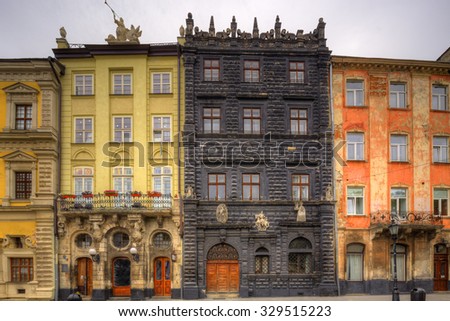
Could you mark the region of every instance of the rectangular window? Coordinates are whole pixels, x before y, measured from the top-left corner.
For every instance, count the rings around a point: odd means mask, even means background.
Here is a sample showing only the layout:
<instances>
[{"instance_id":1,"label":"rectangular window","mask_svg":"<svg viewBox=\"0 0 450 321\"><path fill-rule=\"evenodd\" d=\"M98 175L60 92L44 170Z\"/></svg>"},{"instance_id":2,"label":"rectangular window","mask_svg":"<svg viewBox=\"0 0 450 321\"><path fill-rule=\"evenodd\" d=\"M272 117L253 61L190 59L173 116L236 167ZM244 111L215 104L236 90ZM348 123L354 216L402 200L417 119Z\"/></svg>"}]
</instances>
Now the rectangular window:
<instances>
[{"instance_id":1,"label":"rectangular window","mask_svg":"<svg viewBox=\"0 0 450 321\"><path fill-rule=\"evenodd\" d=\"M171 195L172 189L172 168L170 167L154 167L153 170L153 190L157 192L159 192L164 195Z\"/></svg>"},{"instance_id":2,"label":"rectangular window","mask_svg":"<svg viewBox=\"0 0 450 321\"><path fill-rule=\"evenodd\" d=\"M31 195L32 189L32 173L30 172L15 172L15 198L18 199L29 199Z\"/></svg>"},{"instance_id":3,"label":"rectangular window","mask_svg":"<svg viewBox=\"0 0 450 321\"><path fill-rule=\"evenodd\" d=\"M347 215L364 215L364 188L362 187L347 187Z\"/></svg>"},{"instance_id":4,"label":"rectangular window","mask_svg":"<svg viewBox=\"0 0 450 321\"><path fill-rule=\"evenodd\" d=\"M269 256L267 255L258 255L256 256L255 257L255 274L268 274L269 272Z\"/></svg>"},{"instance_id":5,"label":"rectangular window","mask_svg":"<svg viewBox=\"0 0 450 321\"><path fill-rule=\"evenodd\" d=\"M435 188L433 194L433 199L434 215L443 216L448 216L449 214L448 210L449 196L449 190L447 189L443 189Z\"/></svg>"},{"instance_id":6,"label":"rectangular window","mask_svg":"<svg viewBox=\"0 0 450 321\"><path fill-rule=\"evenodd\" d=\"M75 118L75 143L93 143L93 119L91 118Z\"/></svg>"},{"instance_id":7,"label":"rectangular window","mask_svg":"<svg viewBox=\"0 0 450 321\"><path fill-rule=\"evenodd\" d=\"M449 137L438 136L434 136L436 137L433 137L433 162L438 163L449 163Z\"/></svg>"},{"instance_id":8,"label":"rectangular window","mask_svg":"<svg viewBox=\"0 0 450 321\"><path fill-rule=\"evenodd\" d=\"M93 177L94 171L92 167L76 167L74 170L74 187L75 195L81 195L83 191L84 192L88 191L93 192Z\"/></svg>"},{"instance_id":9,"label":"rectangular window","mask_svg":"<svg viewBox=\"0 0 450 321\"><path fill-rule=\"evenodd\" d=\"M346 106L364 106L364 82L361 80L347 80L346 85Z\"/></svg>"},{"instance_id":10,"label":"rectangular window","mask_svg":"<svg viewBox=\"0 0 450 321\"><path fill-rule=\"evenodd\" d=\"M170 116L154 116L153 119L153 141L156 142L171 142L171 120Z\"/></svg>"},{"instance_id":11,"label":"rectangular window","mask_svg":"<svg viewBox=\"0 0 450 321\"><path fill-rule=\"evenodd\" d=\"M74 94L78 96L83 95L93 95L93 75L86 74L80 75L75 75L75 81Z\"/></svg>"},{"instance_id":12,"label":"rectangular window","mask_svg":"<svg viewBox=\"0 0 450 321\"><path fill-rule=\"evenodd\" d=\"M34 268L33 267L33 258L10 258L10 260L11 282L16 283L23 283L33 281Z\"/></svg>"},{"instance_id":13,"label":"rectangular window","mask_svg":"<svg viewBox=\"0 0 450 321\"><path fill-rule=\"evenodd\" d=\"M130 117L115 117L113 118L114 128L114 142L131 142L132 140L132 118Z\"/></svg>"},{"instance_id":14,"label":"rectangular window","mask_svg":"<svg viewBox=\"0 0 450 321\"><path fill-rule=\"evenodd\" d=\"M259 82L260 80L260 62L256 60L244 60L244 81L247 82Z\"/></svg>"},{"instance_id":15,"label":"rectangular window","mask_svg":"<svg viewBox=\"0 0 450 321\"><path fill-rule=\"evenodd\" d=\"M397 244L396 247L396 256L397 276L397 280L402 282L407 280L406 279L407 274L406 265L407 261L406 260L406 250L407 250L406 246L405 246L401 244ZM390 250L391 256L391 269L392 279L394 275L394 264L393 251L393 247L392 245Z\"/></svg>"},{"instance_id":16,"label":"rectangular window","mask_svg":"<svg viewBox=\"0 0 450 321\"><path fill-rule=\"evenodd\" d=\"M31 129L32 121L32 106L30 105L18 105L16 106L15 123L15 129L20 130L29 130Z\"/></svg>"},{"instance_id":17,"label":"rectangular window","mask_svg":"<svg viewBox=\"0 0 450 321\"><path fill-rule=\"evenodd\" d=\"M301 174L299 175L292 175L292 196L293 200L300 200L305 201L309 199L309 192L310 186L309 175Z\"/></svg>"},{"instance_id":18,"label":"rectangular window","mask_svg":"<svg viewBox=\"0 0 450 321\"><path fill-rule=\"evenodd\" d=\"M205 59L204 62L203 70L204 74L204 81L219 81L220 73L220 63L219 59Z\"/></svg>"},{"instance_id":19,"label":"rectangular window","mask_svg":"<svg viewBox=\"0 0 450 321\"><path fill-rule=\"evenodd\" d=\"M432 88L432 110L438 110L445 111L449 110L448 103L448 97L447 86L437 85L433 85Z\"/></svg>"},{"instance_id":20,"label":"rectangular window","mask_svg":"<svg viewBox=\"0 0 450 321\"><path fill-rule=\"evenodd\" d=\"M408 160L407 145L407 136L405 135L391 135L390 139L391 161L398 162L405 162Z\"/></svg>"},{"instance_id":21,"label":"rectangular window","mask_svg":"<svg viewBox=\"0 0 450 321\"><path fill-rule=\"evenodd\" d=\"M302 62L290 62L289 65L289 71L290 83L304 83L305 67L304 63Z\"/></svg>"},{"instance_id":22,"label":"rectangular window","mask_svg":"<svg viewBox=\"0 0 450 321\"><path fill-rule=\"evenodd\" d=\"M171 93L171 73L167 72L163 73L152 73L152 93L157 94L164 94Z\"/></svg>"},{"instance_id":23,"label":"rectangular window","mask_svg":"<svg viewBox=\"0 0 450 321\"><path fill-rule=\"evenodd\" d=\"M294 108L290 110L290 128L291 134L296 135L306 135L308 131L308 120L307 109L302 109Z\"/></svg>"},{"instance_id":24,"label":"rectangular window","mask_svg":"<svg viewBox=\"0 0 450 321\"><path fill-rule=\"evenodd\" d=\"M347 276L347 280L352 281L363 281L363 256L364 246L360 244L349 244L347 247L347 267L346 272Z\"/></svg>"},{"instance_id":25,"label":"rectangular window","mask_svg":"<svg viewBox=\"0 0 450 321\"><path fill-rule=\"evenodd\" d=\"M407 203L407 189L405 188L391 188L391 213L392 217L396 217L402 219L406 218L408 208Z\"/></svg>"},{"instance_id":26,"label":"rectangular window","mask_svg":"<svg viewBox=\"0 0 450 321\"><path fill-rule=\"evenodd\" d=\"M406 84L402 83L390 83L390 107L393 108L406 108Z\"/></svg>"},{"instance_id":27,"label":"rectangular window","mask_svg":"<svg viewBox=\"0 0 450 321\"><path fill-rule=\"evenodd\" d=\"M242 177L242 181L243 199L246 200L259 200L260 198L260 175L258 174L243 174Z\"/></svg>"},{"instance_id":28,"label":"rectangular window","mask_svg":"<svg viewBox=\"0 0 450 321\"><path fill-rule=\"evenodd\" d=\"M347 160L364 160L364 135L365 134L361 133L351 132L353 133L347 133Z\"/></svg>"},{"instance_id":29,"label":"rectangular window","mask_svg":"<svg viewBox=\"0 0 450 321\"><path fill-rule=\"evenodd\" d=\"M132 75L130 74L113 74L113 94L116 95L131 95L132 93Z\"/></svg>"},{"instance_id":30,"label":"rectangular window","mask_svg":"<svg viewBox=\"0 0 450 321\"><path fill-rule=\"evenodd\" d=\"M127 193L132 191L133 189L133 168L131 167L115 167L113 170L113 180L114 190L118 191L120 193Z\"/></svg>"},{"instance_id":31,"label":"rectangular window","mask_svg":"<svg viewBox=\"0 0 450 321\"><path fill-rule=\"evenodd\" d=\"M243 113L244 133L249 134L260 134L261 130L261 112L259 108L244 108Z\"/></svg>"},{"instance_id":32,"label":"rectangular window","mask_svg":"<svg viewBox=\"0 0 450 321\"><path fill-rule=\"evenodd\" d=\"M224 200L226 197L226 178L225 174L208 174L208 199L211 200Z\"/></svg>"},{"instance_id":33,"label":"rectangular window","mask_svg":"<svg viewBox=\"0 0 450 321\"><path fill-rule=\"evenodd\" d=\"M203 111L203 129L204 133L220 133L221 124L221 121L220 108L204 108Z\"/></svg>"}]
</instances>

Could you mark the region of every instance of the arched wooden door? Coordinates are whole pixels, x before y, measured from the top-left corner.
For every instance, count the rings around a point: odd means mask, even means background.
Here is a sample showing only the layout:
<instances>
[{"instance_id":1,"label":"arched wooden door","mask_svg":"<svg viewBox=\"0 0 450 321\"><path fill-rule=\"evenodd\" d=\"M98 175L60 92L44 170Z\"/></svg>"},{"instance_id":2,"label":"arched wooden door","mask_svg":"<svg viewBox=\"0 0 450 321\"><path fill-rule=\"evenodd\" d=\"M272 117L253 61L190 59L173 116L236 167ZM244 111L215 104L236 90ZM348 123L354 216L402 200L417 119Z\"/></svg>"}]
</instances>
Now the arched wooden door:
<instances>
[{"instance_id":1,"label":"arched wooden door","mask_svg":"<svg viewBox=\"0 0 450 321\"><path fill-rule=\"evenodd\" d=\"M154 264L154 286L155 296L171 296L171 263L168 257L160 257L155 259Z\"/></svg>"},{"instance_id":2,"label":"arched wooden door","mask_svg":"<svg viewBox=\"0 0 450 321\"><path fill-rule=\"evenodd\" d=\"M445 244L435 244L434 259L434 291L448 291L448 271L449 267L448 260L448 250Z\"/></svg>"},{"instance_id":3,"label":"arched wooden door","mask_svg":"<svg viewBox=\"0 0 450 321\"><path fill-rule=\"evenodd\" d=\"M214 293L234 293L239 292L239 270L238 253L236 249L230 245L226 244L218 244L211 248L208 253L207 258L206 281L206 286L207 292Z\"/></svg>"},{"instance_id":4,"label":"arched wooden door","mask_svg":"<svg viewBox=\"0 0 450 321\"><path fill-rule=\"evenodd\" d=\"M79 258L76 263L77 267L77 277L76 275L77 283L77 291L86 296L91 296L92 294L93 283L92 278L92 260L89 258Z\"/></svg>"},{"instance_id":5,"label":"arched wooden door","mask_svg":"<svg viewBox=\"0 0 450 321\"><path fill-rule=\"evenodd\" d=\"M112 295L118 297L125 297L131 295L131 286L130 288L131 280L130 273L131 263L128 258L115 258L112 262Z\"/></svg>"}]
</instances>

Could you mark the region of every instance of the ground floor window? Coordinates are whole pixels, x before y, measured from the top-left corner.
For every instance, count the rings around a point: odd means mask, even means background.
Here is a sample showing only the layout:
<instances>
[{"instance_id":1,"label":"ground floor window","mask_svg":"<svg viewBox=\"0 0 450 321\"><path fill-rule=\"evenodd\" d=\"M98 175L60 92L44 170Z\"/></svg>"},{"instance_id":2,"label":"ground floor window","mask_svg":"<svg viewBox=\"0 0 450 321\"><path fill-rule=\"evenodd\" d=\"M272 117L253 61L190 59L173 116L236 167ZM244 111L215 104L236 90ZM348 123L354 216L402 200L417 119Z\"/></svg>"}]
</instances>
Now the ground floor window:
<instances>
[{"instance_id":1,"label":"ground floor window","mask_svg":"<svg viewBox=\"0 0 450 321\"><path fill-rule=\"evenodd\" d=\"M262 247L262 248L257 249L255 259L255 274L268 274L269 272L269 258L268 251L266 248Z\"/></svg>"},{"instance_id":2,"label":"ground floor window","mask_svg":"<svg viewBox=\"0 0 450 321\"><path fill-rule=\"evenodd\" d=\"M349 244L347 247L347 265L346 276L347 280L352 281L363 281L363 258L364 246L361 244Z\"/></svg>"},{"instance_id":3,"label":"ground floor window","mask_svg":"<svg viewBox=\"0 0 450 321\"><path fill-rule=\"evenodd\" d=\"M301 237L295 239L289 244L288 265L288 272L292 274L307 274L312 273L313 269L313 265L312 246L311 242L305 238Z\"/></svg>"},{"instance_id":4,"label":"ground floor window","mask_svg":"<svg viewBox=\"0 0 450 321\"><path fill-rule=\"evenodd\" d=\"M396 254L397 275L397 280L400 281L406 281L406 251L406 247L405 245L397 244L396 247L397 256ZM391 247L391 271L392 277L394 274L394 268L393 251L393 247Z\"/></svg>"},{"instance_id":5,"label":"ground floor window","mask_svg":"<svg viewBox=\"0 0 450 321\"><path fill-rule=\"evenodd\" d=\"M11 281L12 282L20 283L23 282L29 282L33 280L33 275L34 271L33 266L33 259L31 258L10 258Z\"/></svg>"}]
</instances>

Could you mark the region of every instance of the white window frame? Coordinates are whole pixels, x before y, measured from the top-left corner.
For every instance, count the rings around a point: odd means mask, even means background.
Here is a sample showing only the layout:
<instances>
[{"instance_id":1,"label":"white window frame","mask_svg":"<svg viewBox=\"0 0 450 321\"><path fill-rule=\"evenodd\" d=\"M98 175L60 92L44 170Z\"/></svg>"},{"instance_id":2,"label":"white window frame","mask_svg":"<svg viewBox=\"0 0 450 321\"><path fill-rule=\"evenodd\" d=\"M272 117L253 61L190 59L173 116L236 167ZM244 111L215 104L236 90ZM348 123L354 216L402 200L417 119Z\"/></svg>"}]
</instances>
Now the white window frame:
<instances>
[{"instance_id":1,"label":"white window frame","mask_svg":"<svg viewBox=\"0 0 450 321\"><path fill-rule=\"evenodd\" d=\"M406 216L408 212L409 204L408 205L409 200L408 193L408 188L404 187L391 187L390 194L391 206L390 204L391 212L391 216L396 212L397 217L401 219L406 219ZM395 190L401 190L405 192L405 196L401 196L395 197L393 195L393 191ZM405 210L401 212L401 205L403 199L405 203ZM398 211L393 211L393 202L395 202L395 206Z\"/></svg>"},{"instance_id":2,"label":"white window frame","mask_svg":"<svg viewBox=\"0 0 450 321\"><path fill-rule=\"evenodd\" d=\"M133 120L132 116L114 116L113 119L113 134L112 132L114 142L125 143L133 142ZM123 126L125 118L129 118L130 120L130 128L128 129ZM120 128L116 128L116 119L122 119L122 127ZM121 133L120 140L116 140L116 132L120 132ZM127 141L125 138L125 133L129 133L129 138Z\"/></svg>"},{"instance_id":3,"label":"white window frame","mask_svg":"<svg viewBox=\"0 0 450 321\"><path fill-rule=\"evenodd\" d=\"M450 148L449 144L450 138L447 136L433 136L433 140L432 142L433 146L432 151L432 155L433 163L449 163L450 155ZM440 139L445 139L445 145L441 145L435 144L435 138L437 139L442 138Z\"/></svg>"},{"instance_id":4,"label":"white window frame","mask_svg":"<svg viewBox=\"0 0 450 321\"><path fill-rule=\"evenodd\" d=\"M347 264L346 267L346 280L351 281L364 281L364 245L359 243L352 243L347 245L346 250L347 250L346 257Z\"/></svg>"},{"instance_id":5,"label":"white window frame","mask_svg":"<svg viewBox=\"0 0 450 321\"><path fill-rule=\"evenodd\" d=\"M81 74L74 74L74 83L73 81L74 89L74 95L77 96L89 96L94 95L94 76L95 75L86 73L87 74L83 74L79 73ZM90 76L90 80L91 84L89 86L88 81L87 81ZM80 80L81 84L78 84L78 80Z\"/></svg>"},{"instance_id":6,"label":"white window frame","mask_svg":"<svg viewBox=\"0 0 450 321\"><path fill-rule=\"evenodd\" d=\"M115 95L132 95L133 93L133 74L128 72L120 73L117 72L112 74L112 94ZM129 84L125 82L125 77L129 76L127 77L131 78L129 80ZM116 85L116 76L119 81Z\"/></svg>"},{"instance_id":7,"label":"white window frame","mask_svg":"<svg viewBox=\"0 0 450 321\"><path fill-rule=\"evenodd\" d=\"M450 210L449 206L450 200L449 194L450 196L450 189L448 188L443 188L435 187L433 190L433 211L436 207L436 205L435 204L437 200L438 204L438 214L436 215L442 216L440 215L448 217L450 214ZM444 214L442 214L442 209L444 200L445 201L446 201L447 212ZM438 191L440 192L444 192L448 195L444 197L440 197L436 196L436 195Z\"/></svg>"},{"instance_id":8,"label":"white window frame","mask_svg":"<svg viewBox=\"0 0 450 321\"><path fill-rule=\"evenodd\" d=\"M93 117L75 117L74 120L74 143L94 143L94 121ZM90 130L86 129L86 120L87 120L90 119L91 121L91 128ZM82 129L77 129L77 120L82 120ZM77 141L77 133L82 133L82 141ZM90 141L89 142L87 138L86 140L86 134L89 133L90 131L91 137Z\"/></svg>"},{"instance_id":9,"label":"white window frame","mask_svg":"<svg viewBox=\"0 0 450 321\"><path fill-rule=\"evenodd\" d=\"M365 159L365 134L361 132L347 132L347 160L360 161L366 160ZM352 135L356 137L356 135L362 137L362 142L358 141L350 141L349 139ZM359 156L358 157L358 152L362 147L361 155ZM351 149L353 152L353 157L350 157L351 153L350 154Z\"/></svg>"},{"instance_id":10,"label":"white window frame","mask_svg":"<svg viewBox=\"0 0 450 321\"><path fill-rule=\"evenodd\" d=\"M133 191L133 167L127 166L118 166L113 168L112 178L112 182L114 189L120 193L128 193L132 191ZM128 189L127 187L128 184Z\"/></svg>"},{"instance_id":11,"label":"white window frame","mask_svg":"<svg viewBox=\"0 0 450 321\"><path fill-rule=\"evenodd\" d=\"M84 192L87 191L94 192L94 168L90 166L78 166L73 169L73 182L74 194L77 195L81 195L83 191ZM80 188L79 190L78 186L82 186L81 190Z\"/></svg>"},{"instance_id":12,"label":"white window frame","mask_svg":"<svg viewBox=\"0 0 450 321\"><path fill-rule=\"evenodd\" d=\"M449 110L448 97L448 86L444 85L434 84L432 86L432 104L431 109L435 111L447 111ZM434 93L435 89L440 89L438 88L444 89L445 93L444 94L438 93Z\"/></svg>"},{"instance_id":13,"label":"white window frame","mask_svg":"<svg viewBox=\"0 0 450 321\"><path fill-rule=\"evenodd\" d=\"M172 117L169 115L153 115L152 118L152 141L155 142L172 142ZM165 117L169 119L169 127L164 128L164 121ZM155 122L158 118L159 120L159 127L155 126ZM160 138L157 138L155 132L160 132ZM168 139L166 138L165 133L168 133Z\"/></svg>"},{"instance_id":14,"label":"white window frame","mask_svg":"<svg viewBox=\"0 0 450 321\"><path fill-rule=\"evenodd\" d=\"M392 81L394 82L390 82L389 89L389 104L390 108L402 109L406 109L408 104L407 99L407 84L402 82L398 82ZM393 86L403 86L403 90L394 89ZM402 104L402 99L400 98L403 98L403 102Z\"/></svg>"},{"instance_id":15,"label":"white window frame","mask_svg":"<svg viewBox=\"0 0 450 321\"><path fill-rule=\"evenodd\" d=\"M347 79L346 82L346 106L355 106L359 107L364 106L365 102L365 92L364 88L365 84L364 80L360 79ZM355 83L362 84L362 88L350 88L347 86L351 83L357 84ZM359 98L361 98L361 100L359 103Z\"/></svg>"},{"instance_id":16,"label":"white window frame","mask_svg":"<svg viewBox=\"0 0 450 321\"><path fill-rule=\"evenodd\" d=\"M153 190L159 192L163 195L172 194L172 168L169 166L160 166L156 167L153 167L152 174L152 181Z\"/></svg>"},{"instance_id":17,"label":"white window frame","mask_svg":"<svg viewBox=\"0 0 450 321\"><path fill-rule=\"evenodd\" d=\"M390 137L390 160L393 162L407 162L408 160L408 135L402 134L391 134ZM393 138L395 138L396 137L404 139L404 142L393 142Z\"/></svg>"},{"instance_id":18,"label":"white window frame","mask_svg":"<svg viewBox=\"0 0 450 321\"><path fill-rule=\"evenodd\" d=\"M347 192L346 190L347 196L346 200L347 204L347 215L350 216L357 216L364 215L365 209L365 188L362 186L347 186ZM349 190L352 189L356 190L357 189L362 190L362 196L349 196ZM358 213L358 209L357 202L358 204L358 199L362 199L362 204L361 206L362 212ZM353 205L350 209L350 205L349 201L350 197L352 200L352 205Z\"/></svg>"},{"instance_id":19,"label":"white window frame","mask_svg":"<svg viewBox=\"0 0 450 321\"><path fill-rule=\"evenodd\" d=\"M170 72L152 72L151 75L151 90L152 94L168 94L172 93L172 73ZM164 82L164 76L168 74L168 80ZM159 76L159 81L155 80L155 76Z\"/></svg>"},{"instance_id":20,"label":"white window frame","mask_svg":"<svg viewBox=\"0 0 450 321\"><path fill-rule=\"evenodd\" d=\"M408 248L406 245L402 244L396 244L396 256L397 276L397 280L403 282L407 280L407 254ZM394 273L393 252L393 245L390 246L391 249L390 254L391 252L390 258L391 256L391 274L393 278ZM403 252L401 248L404 248L404 252Z\"/></svg>"}]
</instances>

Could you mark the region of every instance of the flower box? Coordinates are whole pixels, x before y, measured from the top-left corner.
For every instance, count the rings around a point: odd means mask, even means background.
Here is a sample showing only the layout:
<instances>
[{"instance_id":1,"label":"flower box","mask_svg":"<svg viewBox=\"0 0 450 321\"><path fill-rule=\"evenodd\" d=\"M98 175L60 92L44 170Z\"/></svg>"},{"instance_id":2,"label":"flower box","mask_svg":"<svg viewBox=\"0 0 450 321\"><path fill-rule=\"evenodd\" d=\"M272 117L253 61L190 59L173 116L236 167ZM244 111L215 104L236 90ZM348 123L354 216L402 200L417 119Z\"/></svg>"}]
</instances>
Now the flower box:
<instances>
[{"instance_id":1,"label":"flower box","mask_svg":"<svg viewBox=\"0 0 450 321\"><path fill-rule=\"evenodd\" d=\"M85 198L93 198L93 193L89 191L84 191L86 192L82 192L82 197Z\"/></svg>"},{"instance_id":2,"label":"flower box","mask_svg":"<svg viewBox=\"0 0 450 321\"><path fill-rule=\"evenodd\" d=\"M112 197L117 197L118 195L118 191L114 190L105 190L104 192L105 196Z\"/></svg>"},{"instance_id":3,"label":"flower box","mask_svg":"<svg viewBox=\"0 0 450 321\"><path fill-rule=\"evenodd\" d=\"M163 195L159 192L155 191L148 191L147 194L149 197L160 197Z\"/></svg>"},{"instance_id":4,"label":"flower box","mask_svg":"<svg viewBox=\"0 0 450 321\"><path fill-rule=\"evenodd\" d=\"M62 196L61 194L61 199L75 199L76 197L76 195L72 194L63 194Z\"/></svg>"},{"instance_id":5,"label":"flower box","mask_svg":"<svg viewBox=\"0 0 450 321\"><path fill-rule=\"evenodd\" d=\"M130 193L132 197L141 197L142 195L142 193L140 192L134 191Z\"/></svg>"}]
</instances>

